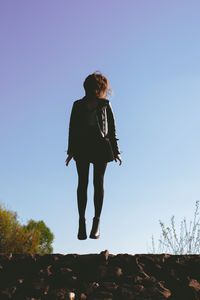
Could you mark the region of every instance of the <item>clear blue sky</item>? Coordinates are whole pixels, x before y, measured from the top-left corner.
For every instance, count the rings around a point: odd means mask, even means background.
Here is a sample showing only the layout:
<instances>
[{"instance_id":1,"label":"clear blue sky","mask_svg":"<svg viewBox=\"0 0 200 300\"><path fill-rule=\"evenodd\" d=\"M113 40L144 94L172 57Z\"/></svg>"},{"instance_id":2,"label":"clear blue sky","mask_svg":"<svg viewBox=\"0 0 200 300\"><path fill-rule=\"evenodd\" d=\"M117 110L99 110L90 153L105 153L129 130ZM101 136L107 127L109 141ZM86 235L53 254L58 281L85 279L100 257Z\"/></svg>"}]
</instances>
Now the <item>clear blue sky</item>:
<instances>
[{"instance_id":1,"label":"clear blue sky","mask_svg":"<svg viewBox=\"0 0 200 300\"><path fill-rule=\"evenodd\" d=\"M22 223L26 223L29 219L44 220L55 235L53 247L55 253L95 253L107 249L112 253L145 253L152 234L159 238L160 229L158 221L160 219L167 223L173 214L177 217L177 222L184 217L192 219L195 201L200 199L200 116L200 39L199 35L200 21L199 15L200 4L198 0L184 0L162 1L158 0L96 1L91 0L79 1L54 0L30 1L22 0L14 1L0 0L0 65L0 102L0 133L1 138L0 155L0 202L5 204L7 208L17 212ZM69 166L65 167L69 120L73 101L85 96L82 84L86 76L99 69L109 79L114 92L111 102L115 114L117 133L123 161L122 166L115 162L109 163L105 175L105 192L101 223L101 239L95 240L78 241L77 236L78 216L76 198L77 176L75 162L71 161ZM89 234L93 216L93 192L92 177L93 165L90 164L90 181L88 189L87 226Z\"/></svg>"}]
</instances>

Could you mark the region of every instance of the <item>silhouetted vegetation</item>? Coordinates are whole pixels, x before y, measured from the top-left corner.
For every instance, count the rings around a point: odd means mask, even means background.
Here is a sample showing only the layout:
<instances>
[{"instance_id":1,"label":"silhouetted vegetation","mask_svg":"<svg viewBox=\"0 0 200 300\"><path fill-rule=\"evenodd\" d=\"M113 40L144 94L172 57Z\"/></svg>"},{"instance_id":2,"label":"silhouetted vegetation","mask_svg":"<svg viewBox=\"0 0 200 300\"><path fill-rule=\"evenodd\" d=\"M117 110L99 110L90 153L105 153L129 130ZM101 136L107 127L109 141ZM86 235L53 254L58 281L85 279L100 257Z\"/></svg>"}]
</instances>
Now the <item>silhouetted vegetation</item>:
<instances>
[{"instance_id":1,"label":"silhouetted vegetation","mask_svg":"<svg viewBox=\"0 0 200 300\"><path fill-rule=\"evenodd\" d=\"M45 224L44 221L39 221L37 222L33 220L29 220L28 224L26 226L29 232L32 231L39 231L40 233L39 252L41 254L46 254L51 253L53 252L53 248L51 245L52 241L53 243L54 236L52 232L50 230Z\"/></svg>"},{"instance_id":2,"label":"silhouetted vegetation","mask_svg":"<svg viewBox=\"0 0 200 300\"><path fill-rule=\"evenodd\" d=\"M167 253L179 255L186 254L200 254L200 227L199 208L199 200L197 200L194 215L193 221L190 221L188 225L185 217L180 224L180 231L178 235L177 230L175 224L175 218L173 215L171 218L171 222L170 226L166 227L164 223L159 220L161 228L161 237L158 241L157 251L153 235L152 238L152 246L151 253Z\"/></svg>"},{"instance_id":3,"label":"silhouetted vegetation","mask_svg":"<svg viewBox=\"0 0 200 300\"><path fill-rule=\"evenodd\" d=\"M53 249L51 245L54 237L53 234L43 221L38 221L30 220L27 225L21 225L18 220L18 213L4 209L0 203L0 253L8 253L13 252L11 253L26 254L24 253L37 254L35 253L41 254L52 253Z\"/></svg>"}]
</instances>

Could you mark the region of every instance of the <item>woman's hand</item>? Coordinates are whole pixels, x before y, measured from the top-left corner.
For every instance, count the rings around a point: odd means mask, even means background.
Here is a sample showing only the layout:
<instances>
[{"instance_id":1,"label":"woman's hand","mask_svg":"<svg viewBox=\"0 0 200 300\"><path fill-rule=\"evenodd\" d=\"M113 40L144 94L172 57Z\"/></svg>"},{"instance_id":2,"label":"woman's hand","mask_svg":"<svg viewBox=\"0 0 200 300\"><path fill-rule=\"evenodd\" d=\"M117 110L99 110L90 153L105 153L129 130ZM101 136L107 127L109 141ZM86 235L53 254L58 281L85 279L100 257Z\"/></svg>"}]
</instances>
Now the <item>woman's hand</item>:
<instances>
[{"instance_id":1,"label":"woman's hand","mask_svg":"<svg viewBox=\"0 0 200 300\"><path fill-rule=\"evenodd\" d=\"M69 154L66 159L65 162L65 163L67 167L69 163L73 156L70 154Z\"/></svg>"},{"instance_id":2,"label":"woman's hand","mask_svg":"<svg viewBox=\"0 0 200 300\"><path fill-rule=\"evenodd\" d=\"M120 155L119 153L115 159L116 163L118 159L120 163L118 164L121 165L122 164L122 160Z\"/></svg>"}]
</instances>

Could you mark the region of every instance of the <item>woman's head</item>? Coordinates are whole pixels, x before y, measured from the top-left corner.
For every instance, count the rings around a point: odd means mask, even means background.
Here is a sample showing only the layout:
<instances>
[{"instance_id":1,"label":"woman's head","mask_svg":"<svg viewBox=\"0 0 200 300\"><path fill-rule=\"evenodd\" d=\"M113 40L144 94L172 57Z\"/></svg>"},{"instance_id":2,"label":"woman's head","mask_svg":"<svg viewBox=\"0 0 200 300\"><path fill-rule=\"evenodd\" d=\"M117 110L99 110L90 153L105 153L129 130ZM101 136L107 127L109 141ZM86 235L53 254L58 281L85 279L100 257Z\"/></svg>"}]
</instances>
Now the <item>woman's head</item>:
<instances>
[{"instance_id":1,"label":"woman's head","mask_svg":"<svg viewBox=\"0 0 200 300\"><path fill-rule=\"evenodd\" d=\"M92 74L89 75L85 80L83 85L85 90L86 96L94 96L103 98L107 96L109 94L111 94L112 90L111 91L110 85L106 77L101 74L101 73L97 71Z\"/></svg>"}]
</instances>

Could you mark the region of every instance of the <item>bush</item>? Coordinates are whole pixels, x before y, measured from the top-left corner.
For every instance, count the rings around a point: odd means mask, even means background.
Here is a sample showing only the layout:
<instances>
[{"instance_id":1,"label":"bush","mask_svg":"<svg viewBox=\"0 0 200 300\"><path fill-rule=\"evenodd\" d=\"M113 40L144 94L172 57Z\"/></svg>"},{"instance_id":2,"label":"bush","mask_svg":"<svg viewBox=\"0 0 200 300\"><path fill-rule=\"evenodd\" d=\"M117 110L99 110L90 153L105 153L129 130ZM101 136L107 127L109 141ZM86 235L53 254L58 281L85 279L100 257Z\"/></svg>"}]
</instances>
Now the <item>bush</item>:
<instances>
[{"instance_id":1,"label":"bush","mask_svg":"<svg viewBox=\"0 0 200 300\"><path fill-rule=\"evenodd\" d=\"M23 254L27 253L34 254L39 253L37 254L51 253L53 249L50 244L53 240L53 235L43 221L35 222L32 220L29 221L28 225L22 225L19 223L17 213L4 209L0 204L0 253L7 253L11 252L14 253ZM37 226L38 223L43 225ZM30 224L34 223L34 225Z\"/></svg>"},{"instance_id":2,"label":"bush","mask_svg":"<svg viewBox=\"0 0 200 300\"><path fill-rule=\"evenodd\" d=\"M43 221L39 221L37 222L31 219L25 227L28 229L29 232L33 231L39 231L40 233L39 252L41 254L45 254L52 253L53 251L51 244L53 242L54 236L53 234Z\"/></svg>"},{"instance_id":3,"label":"bush","mask_svg":"<svg viewBox=\"0 0 200 300\"><path fill-rule=\"evenodd\" d=\"M162 230L161 237L158 241L158 245L157 250L155 244L153 235L152 238L152 247L151 252L156 253L167 253L179 255L186 254L200 254L200 218L198 217L199 213L199 202L197 199L194 215L193 221L191 221L187 224L186 218L183 219L180 224L180 232L178 236L175 224L175 218L173 215L171 218L171 222L170 227L166 227L162 221L159 221Z\"/></svg>"}]
</instances>

